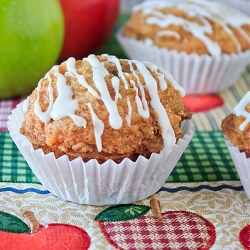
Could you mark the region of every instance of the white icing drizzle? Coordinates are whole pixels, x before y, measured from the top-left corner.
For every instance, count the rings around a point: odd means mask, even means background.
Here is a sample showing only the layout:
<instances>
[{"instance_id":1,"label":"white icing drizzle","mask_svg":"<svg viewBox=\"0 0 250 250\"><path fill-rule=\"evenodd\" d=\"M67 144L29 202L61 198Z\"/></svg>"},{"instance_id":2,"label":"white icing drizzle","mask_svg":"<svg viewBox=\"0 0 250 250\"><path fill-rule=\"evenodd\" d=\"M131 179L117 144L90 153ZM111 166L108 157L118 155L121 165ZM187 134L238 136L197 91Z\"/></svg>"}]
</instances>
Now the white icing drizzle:
<instances>
[{"instance_id":1,"label":"white icing drizzle","mask_svg":"<svg viewBox=\"0 0 250 250\"><path fill-rule=\"evenodd\" d=\"M183 88L176 82L174 78L171 74L161 67L159 67L160 72L162 72L170 83L171 83L174 88L180 92L181 97L184 97L185 96L185 92L184 88Z\"/></svg>"},{"instance_id":2,"label":"white icing drizzle","mask_svg":"<svg viewBox=\"0 0 250 250\"><path fill-rule=\"evenodd\" d=\"M154 70L158 75L160 82L160 86L163 91L167 88L167 84L164 79L164 77L156 70L159 70L167 79L175 89L179 91L181 96L184 97L185 95L185 91L175 80L171 74L166 71L166 70L159 66L159 67L154 64L150 62L146 62L144 61L143 63L144 65L152 70Z\"/></svg>"},{"instance_id":3,"label":"white icing drizzle","mask_svg":"<svg viewBox=\"0 0 250 250\"><path fill-rule=\"evenodd\" d=\"M237 116L241 116L241 115L245 117L247 119L240 125L239 129L243 131L248 123L250 122L250 113L246 111L246 107L250 102L250 90L241 100L235 108L234 107L233 113Z\"/></svg>"},{"instance_id":4,"label":"white icing drizzle","mask_svg":"<svg viewBox=\"0 0 250 250\"><path fill-rule=\"evenodd\" d=\"M161 72L160 74L157 70L157 75L160 82L160 89L163 91L167 89L167 84L164 78L164 76Z\"/></svg>"},{"instance_id":5,"label":"white icing drizzle","mask_svg":"<svg viewBox=\"0 0 250 250\"><path fill-rule=\"evenodd\" d=\"M249 44L250 42L250 38L242 28L239 28L239 31L242 36L248 41Z\"/></svg>"},{"instance_id":6,"label":"white icing drizzle","mask_svg":"<svg viewBox=\"0 0 250 250\"><path fill-rule=\"evenodd\" d=\"M144 118L148 118L150 115L147 101L145 97L145 93L144 88L141 82L139 77L136 73L133 67L132 62L127 60L127 61L130 67L130 70L135 77L140 88L141 95L142 97L142 101L140 98L138 94L138 89L135 84L135 82L131 80L130 82L133 84L135 92L136 92L136 98L135 98L138 110L138 113Z\"/></svg>"},{"instance_id":7,"label":"white icing drizzle","mask_svg":"<svg viewBox=\"0 0 250 250\"><path fill-rule=\"evenodd\" d=\"M100 99L100 97L98 93L90 86L89 85L86 81L83 75L79 75L76 70L75 66L75 62L76 62L75 58L71 57L66 62L66 66L68 70L67 74L68 73L76 77L79 83L83 86L88 89L91 94L98 99Z\"/></svg>"},{"instance_id":8,"label":"white icing drizzle","mask_svg":"<svg viewBox=\"0 0 250 250\"><path fill-rule=\"evenodd\" d=\"M158 31L157 36L172 36L179 40L180 40L181 36L180 37L179 33L169 30L163 30L159 32Z\"/></svg>"},{"instance_id":9,"label":"white icing drizzle","mask_svg":"<svg viewBox=\"0 0 250 250\"><path fill-rule=\"evenodd\" d=\"M116 101L113 101L108 90L106 83L104 79L105 76L109 75L109 73L106 69L94 55L89 55L87 59L87 61L91 64L93 73L93 79L94 81L96 86L101 94L101 98L109 113L109 122L111 127L115 129L117 129L121 128L122 124L122 119L120 115L119 114L118 109L116 103Z\"/></svg>"},{"instance_id":10,"label":"white icing drizzle","mask_svg":"<svg viewBox=\"0 0 250 250\"><path fill-rule=\"evenodd\" d=\"M149 92L151 99L150 103L153 109L154 109L158 116L158 122L160 126L161 127L164 146L165 147L169 149L174 145L176 141L175 134L171 125L166 111L160 100L158 93L157 87L157 83L156 81L148 70L144 64L138 61L132 61L136 64L137 68L143 76Z\"/></svg>"},{"instance_id":11,"label":"white icing drizzle","mask_svg":"<svg viewBox=\"0 0 250 250\"><path fill-rule=\"evenodd\" d=\"M118 58L114 56L108 56L108 61L110 62L114 62L117 68L118 72L118 76L121 77L121 78L124 83L126 89L128 89L128 83L123 73L121 65Z\"/></svg>"},{"instance_id":12,"label":"white icing drizzle","mask_svg":"<svg viewBox=\"0 0 250 250\"><path fill-rule=\"evenodd\" d=\"M161 127L164 147L170 148L175 144L176 140L174 132L169 120L167 113L159 98L157 82L151 74L149 69L153 71L157 74L160 83L160 87L163 91L167 88L167 84L164 79L164 75L176 90L177 89L183 97L185 93L182 87L176 83L172 76L163 69L149 62L143 62L124 60L129 64L130 70L136 81L130 80L130 84L132 85L135 92L135 100L137 107L137 112L144 118L148 118L150 115L148 103L145 96L145 89L139 77L143 77L151 99L150 104L157 114L159 126ZM115 96L113 101L110 95L105 78L109 73L102 63L93 55L83 59L89 62L92 68L93 81L100 94L97 93L87 82L84 77L77 73L75 64L76 62L74 58L69 58L66 63L67 71L65 75L69 74L77 78L78 82L88 89L91 94L98 99L102 100L109 114L109 123L112 128L116 129L120 129L123 122L118 110L117 101L122 97L119 91L120 82L127 73L119 72L122 68L119 60L113 56L107 56L108 60L116 65L119 77L115 76L111 77L111 83L115 92ZM66 77L59 72L59 66L54 66L51 71L56 77L56 84L58 95L53 103L53 89L51 85L51 79L49 74L45 75L49 82L48 86L49 100L49 105L46 111L42 112L39 103L39 94L36 99L35 112L41 121L48 123L50 119L57 120L67 117L71 117L74 122L77 126L83 126L85 129L87 125L85 119L79 116L75 115L75 111L79 109L77 101L72 98L73 93L71 87L66 84ZM104 130L104 122L98 118L94 111L91 103L87 103L92 119L94 127L94 134L98 151L102 151L102 142L101 137ZM132 113L133 112L129 97L127 97L127 113L125 117L128 127L131 123ZM37 92L39 93L41 86L41 82L38 83ZM136 66L136 70L133 68L133 62Z\"/></svg>"},{"instance_id":13,"label":"white icing drizzle","mask_svg":"<svg viewBox=\"0 0 250 250\"><path fill-rule=\"evenodd\" d=\"M103 134L104 128L104 124L96 115L92 107L91 103L87 103L86 105L88 106L92 117L92 121L94 126L94 132L96 143L97 148L100 153L102 150L102 146L101 135Z\"/></svg>"},{"instance_id":14,"label":"white icing drizzle","mask_svg":"<svg viewBox=\"0 0 250 250\"><path fill-rule=\"evenodd\" d=\"M46 111L42 112L39 102L39 93L41 86L41 82L42 80L39 81L37 89L37 98L34 105L34 112L39 118L42 122L47 123L49 122L51 118L50 113L53 107L53 89L51 85L51 77L47 74L46 73L45 78L47 78L49 82L48 86L49 100L49 105Z\"/></svg>"},{"instance_id":15,"label":"white icing drizzle","mask_svg":"<svg viewBox=\"0 0 250 250\"><path fill-rule=\"evenodd\" d=\"M59 120L67 116L71 117L74 122L77 126L81 126L86 127L86 120L83 118L74 114L75 110L79 109L78 108L78 102L72 99L72 91L70 86L66 85L66 80L63 75L59 73L59 66L53 66L51 70L54 71L54 74L57 78L56 86L57 84L58 96L53 104L53 89L51 85L51 78L48 73L44 76L49 82L48 86L49 100L49 105L46 111L42 112L39 102L39 93L41 86L41 80L39 81L37 89L37 98L35 102L34 108L34 112L42 122L47 123L52 119L55 120Z\"/></svg>"},{"instance_id":16,"label":"white icing drizzle","mask_svg":"<svg viewBox=\"0 0 250 250\"><path fill-rule=\"evenodd\" d=\"M122 98L122 97L119 92L119 85L120 81L118 77L114 76L114 78L113 76L111 80L112 84L112 85L116 93L115 97L115 101L117 104L118 98Z\"/></svg>"},{"instance_id":17,"label":"white icing drizzle","mask_svg":"<svg viewBox=\"0 0 250 250\"><path fill-rule=\"evenodd\" d=\"M201 25L195 22L192 22L185 19L184 18L175 16L171 14L166 14L168 15L164 15L166 19L161 19L157 17L151 17L147 18L147 23L150 24L155 24L162 28L165 28L174 23L174 24L183 26L183 28L187 31L191 32L194 36L202 40L206 45L211 55L212 55L216 56L221 54L221 49L219 45L215 42L208 38L205 34L206 33L211 34L212 30L210 24L203 18L202 18L204 25Z\"/></svg>"},{"instance_id":18,"label":"white icing drizzle","mask_svg":"<svg viewBox=\"0 0 250 250\"><path fill-rule=\"evenodd\" d=\"M131 123L132 112L132 108L129 98L127 97L128 112L127 116L126 114L126 120L129 127Z\"/></svg>"},{"instance_id":19,"label":"white icing drizzle","mask_svg":"<svg viewBox=\"0 0 250 250\"><path fill-rule=\"evenodd\" d=\"M54 73L57 78L57 82L56 82L58 93L58 95L54 103L51 111L50 112L50 117L55 120L59 120L63 118L68 116L71 117L74 122L77 126L82 126L86 128L86 120L83 118L74 114L75 110L79 109L78 108L78 104L77 101L72 99L73 92L72 91L71 87L66 84L66 79L63 75L58 72Z\"/></svg>"},{"instance_id":20,"label":"white icing drizzle","mask_svg":"<svg viewBox=\"0 0 250 250\"><path fill-rule=\"evenodd\" d=\"M197 0L192 0L158 1L146 1L141 4L137 5L133 10L135 12L141 9L144 15L150 15L147 18L147 23L157 25L162 28L166 28L172 24L176 25L180 25L187 31L192 33L192 35L198 38L203 41L211 55L215 56L219 56L221 53L221 49L218 43L214 42L205 35L213 33L211 24L206 20L206 18L221 24L225 32L229 34L234 42L236 46L237 51L240 52L241 48L240 44L235 36L229 27L230 26L235 28L239 30L242 36L248 41L250 41L250 36L240 27L245 24L250 24L250 18L246 15L236 10L218 3L211 2L204 0L203 1ZM175 7L187 13L191 16L197 16L202 23L202 25L195 22L193 22L181 17L175 16L171 14L164 14L160 12L161 9L168 7Z\"/></svg>"},{"instance_id":21,"label":"white icing drizzle","mask_svg":"<svg viewBox=\"0 0 250 250\"><path fill-rule=\"evenodd\" d=\"M148 108L144 109L143 106L142 102L138 94L138 87L137 89L135 82L133 80L129 80L131 81L129 82L133 84L136 95L135 97L136 105L137 103L138 113L144 118L148 118L150 115L148 107L148 104L147 107Z\"/></svg>"}]
</instances>

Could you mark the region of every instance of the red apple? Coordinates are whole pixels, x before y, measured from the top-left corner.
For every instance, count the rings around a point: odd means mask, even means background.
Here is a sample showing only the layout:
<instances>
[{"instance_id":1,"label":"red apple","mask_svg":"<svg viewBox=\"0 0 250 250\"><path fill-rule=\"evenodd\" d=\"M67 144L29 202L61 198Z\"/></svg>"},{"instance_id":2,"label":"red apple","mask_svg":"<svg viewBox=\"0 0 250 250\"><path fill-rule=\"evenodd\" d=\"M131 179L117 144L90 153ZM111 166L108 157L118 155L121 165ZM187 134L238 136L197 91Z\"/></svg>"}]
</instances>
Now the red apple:
<instances>
[{"instance_id":1,"label":"red apple","mask_svg":"<svg viewBox=\"0 0 250 250\"><path fill-rule=\"evenodd\" d=\"M33 249L39 250L43 249L50 250L73 249L71 250L82 249L80 250L88 249L90 244L90 239L86 231L78 227L72 225L60 224L51 224L47 227L41 226L38 232L34 234L22 233L18 234L14 233L0 231L0 249L16 250Z\"/></svg>"},{"instance_id":2,"label":"red apple","mask_svg":"<svg viewBox=\"0 0 250 250\"><path fill-rule=\"evenodd\" d=\"M63 9L64 17L65 33L63 45L59 59L61 62L72 56L78 59L82 59L83 57L96 52L107 40L111 34L115 26L118 17L120 6L120 0L93 0L89 1L79 0L59 0Z\"/></svg>"},{"instance_id":3,"label":"red apple","mask_svg":"<svg viewBox=\"0 0 250 250\"><path fill-rule=\"evenodd\" d=\"M250 224L249 224L243 228L240 232L239 236L241 244L243 245L244 249L250 249Z\"/></svg>"},{"instance_id":4,"label":"red apple","mask_svg":"<svg viewBox=\"0 0 250 250\"><path fill-rule=\"evenodd\" d=\"M16 249L20 250L33 249L40 250L44 249L49 250L73 249L71 250L82 249L80 250L88 249L90 245L90 238L86 231L83 229L73 225L63 224L56 224L52 223L45 227L40 225L39 231L30 235L28 226L20 219L13 215L0 211L0 249L16 250Z\"/></svg>"},{"instance_id":5,"label":"red apple","mask_svg":"<svg viewBox=\"0 0 250 250\"><path fill-rule=\"evenodd\" d=\"M107 208L97 215L95 219L99 224L100 229L109 243L117 249L138 249L138 245L142 249L186 249L209 250L214 243L216 238L216 233L214 225L202 216L188 211L169 211L162 213L162 217L166 220L163 222L151 214L146 214L150 207L141 205L129 204L127 205L121 205Z\"/></svg>"}]
</instances>

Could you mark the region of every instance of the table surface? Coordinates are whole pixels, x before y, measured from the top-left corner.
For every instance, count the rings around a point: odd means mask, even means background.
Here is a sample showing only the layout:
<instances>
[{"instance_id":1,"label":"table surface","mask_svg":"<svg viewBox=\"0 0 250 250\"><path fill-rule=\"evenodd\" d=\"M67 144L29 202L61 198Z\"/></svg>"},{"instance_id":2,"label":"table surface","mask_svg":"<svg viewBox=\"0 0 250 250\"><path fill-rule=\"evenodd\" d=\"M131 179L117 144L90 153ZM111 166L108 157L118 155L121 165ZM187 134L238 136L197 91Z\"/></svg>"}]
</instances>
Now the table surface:
<instances>
[{"instance_id":1,"label":"table surface","mask_svg":"<svg viewBox=\"0 0 250 250\"><path fill-rule=\"evenodd\" d=\"M191 220L200 219L199 225L206 223L208 238L201 238L207 244L207 248L196 245L193 249L243 249L240 232L246 232L250 235L249 225L250 221L250 202L246 196L233 162L226 146L220 126L223 118L232 111L234 107L250 88L250 66L245 70L232 87L216 95L210 95L211 101L221 101L220 106L198 112L194 112L193 119L197 127L195 135L161 190L155 195L160 203L163 216L172 223L174 219L169 219L170 214ZM150 209L150 201L152 197L136 203L124 206L110 207L98 207L74 204L60 199L52 195L43 188L25 161L13 142L7 129L8 116L13 108L26 97L0 101L0 230L9 231L6 222L1 221L1 217L7 212L16 224L18 218L25 222L22 212L27 209L33 212L40 224L53 225L55 222L57 226L69 225L63 234L51 233L56 235L53 244L65 241L67 235L71 237L75 227L80 228L79 238L71 247L76 250L81 243L84 249L181 249L184 239L191 244L197 244L197 235L192 237L189 228L183 229L181 234L175 231L174 235L178 235L178 240L167 234L170 229L162 222L154 218ZM98 53L104 53L113 54L120 58L127 58L116 39L114 33L109 40ZM128 18L128 14L124 14L119 17L118 27ZM204 101L200 96L192 96L194 101ZM172 241L172 248L165 247ZM0 240L0 249L5 246ZM30 239L27 240L33 248L35 243L30 243ZM191 239L187 240L188 236L183 238L188 233ZM47 246L40 249L50 249ZM160 229L165 235L161 235ZM199 232L199 236L205 232ZM12 241L16 241L15 235ZM56 247L60 249L60 244Z\"/></svg>"}]
</instances>

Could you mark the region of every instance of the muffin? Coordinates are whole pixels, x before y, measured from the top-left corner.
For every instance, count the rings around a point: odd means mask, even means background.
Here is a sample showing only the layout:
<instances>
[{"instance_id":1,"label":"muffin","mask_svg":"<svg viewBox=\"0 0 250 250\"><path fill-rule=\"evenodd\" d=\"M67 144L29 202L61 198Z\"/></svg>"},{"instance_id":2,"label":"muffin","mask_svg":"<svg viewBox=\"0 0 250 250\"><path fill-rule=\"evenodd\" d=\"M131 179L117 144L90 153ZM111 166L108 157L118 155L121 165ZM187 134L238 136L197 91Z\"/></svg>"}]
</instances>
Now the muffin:
<instances>
[{"instance_id":1,"label":"muffin","mask_svg":"<svg viewBox=\"0 0 250 250\"><path fill-rule=\"evenodd\" d=\"M148 60L160 65L173 75L176 80L186 91L186 93L216 93L231 86L249 62L250 54L250 18L237 10L230 8L218 3L207 1L187 1L183 0L173 1L146 1L134 7L131 17L124 25L118 33L117 37L125 51L131 59Z\"/></svg>"},{"instance_id":2,"label":"muffin","mask_svg":"<svg viewBox=\"0 0 250 250\"><path fill-rule=\"evenodd\" d=\"M91 55L81 60L70 58L58 66L54 66L39 82L37 87L21 105L23 110L18 107L10 117L9 128L13 139L42 184L51 192L65 199L81 203L96 205L113 204L133 202L146 197L157 191L165 181L190 140L194 130L194 126L190 120L192 115L187 110L182 101L185 92L165 70L151 63L127 60L104 54L100 56ZM182 129L181 125L185 120L189 120ZM17 122L16 113L20 120L14 129Z\"/></svg>"},{"instance_id":3,"label":"muffin","mask_svg":"<svg viewBox=\"0 0 250 250\"><path fill-rule=\"evenodd\" d=\"M248 92L241 100L238 105L234 108L233 112L224 118L221 125L222 130L225 136L225 141L227 145L233 160L242 183L247 194L250 200L250 92Z\"/></svg>"}]
</instances>

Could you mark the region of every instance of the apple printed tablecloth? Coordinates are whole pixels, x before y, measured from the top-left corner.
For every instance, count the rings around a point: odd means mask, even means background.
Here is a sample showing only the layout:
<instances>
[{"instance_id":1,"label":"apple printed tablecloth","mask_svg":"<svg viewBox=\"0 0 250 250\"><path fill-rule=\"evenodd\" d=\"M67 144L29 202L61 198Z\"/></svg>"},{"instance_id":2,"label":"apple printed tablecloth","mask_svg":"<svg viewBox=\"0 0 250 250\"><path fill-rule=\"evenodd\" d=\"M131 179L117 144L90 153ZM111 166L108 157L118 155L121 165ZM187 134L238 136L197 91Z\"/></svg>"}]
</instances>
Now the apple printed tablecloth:
<instances>
[{"instance_id":1,"label":"apple printed tablecloth","mask_svg":"<svg viewBox=\"0 0 250 250\"><path fill-rule=\"evenodd\" d=\"M93 206L81 205L59 199L43 188L23 158L11 139L7 127L8 116L13 108L26 97L0 101L0 249L146 249L250 249L250 204L224 141L220 126L222 119L233 110L233 108L250 88L250 67L248 67L235 83L233 87L216 95L196 96L185 96L184 101L190 110L194 112L193 119L197 127L194 137L173 171L162 188L153 196L133 204L110 206ZM126 57L113 36L100 52L114 54L120 58ZM25 216L25 211L32 212L38 224L38 232L31 234L32 224ZM153 204L158 204L155 208ZM158 214L155 210L159 209Z\"/></svg>"}]
</instances>

